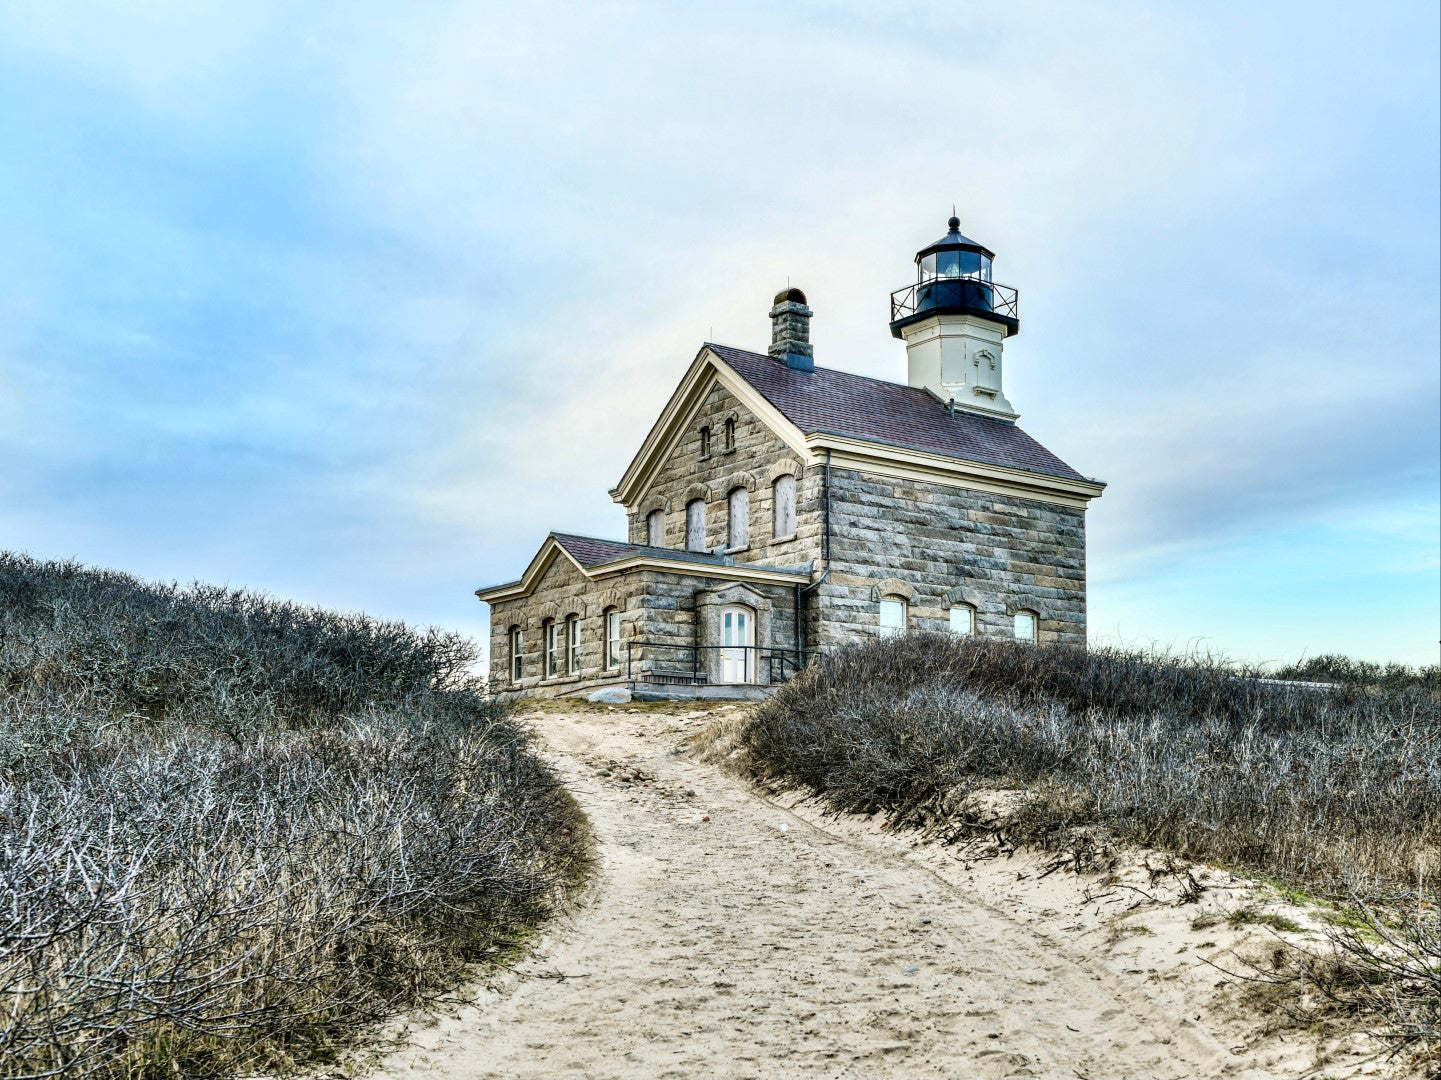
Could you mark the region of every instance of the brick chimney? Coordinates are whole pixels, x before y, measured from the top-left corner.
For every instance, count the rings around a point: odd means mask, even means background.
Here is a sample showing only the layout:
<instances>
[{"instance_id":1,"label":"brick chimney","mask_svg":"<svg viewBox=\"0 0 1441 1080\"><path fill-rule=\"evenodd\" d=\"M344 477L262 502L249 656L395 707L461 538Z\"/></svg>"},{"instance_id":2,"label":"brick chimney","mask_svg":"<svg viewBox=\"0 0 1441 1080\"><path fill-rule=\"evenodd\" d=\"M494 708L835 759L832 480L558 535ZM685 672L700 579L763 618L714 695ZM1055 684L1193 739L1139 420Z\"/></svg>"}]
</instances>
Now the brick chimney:
<instances>
[{"instance_id":1,"label":"brick chimney","mask_svg":"<svg viewBox=\"0 0 1441 1080\"><path fill-rule=\"evenodd\" d=\"M804 293L797 288L789 288L775 295L774 305L770 312L773 328L772 342L768 350L769 355L781 360L793 369L805 371L814 370L813 348L809 340L809 327L812 311L807 305Z\"/></svg>"}]
</instances>

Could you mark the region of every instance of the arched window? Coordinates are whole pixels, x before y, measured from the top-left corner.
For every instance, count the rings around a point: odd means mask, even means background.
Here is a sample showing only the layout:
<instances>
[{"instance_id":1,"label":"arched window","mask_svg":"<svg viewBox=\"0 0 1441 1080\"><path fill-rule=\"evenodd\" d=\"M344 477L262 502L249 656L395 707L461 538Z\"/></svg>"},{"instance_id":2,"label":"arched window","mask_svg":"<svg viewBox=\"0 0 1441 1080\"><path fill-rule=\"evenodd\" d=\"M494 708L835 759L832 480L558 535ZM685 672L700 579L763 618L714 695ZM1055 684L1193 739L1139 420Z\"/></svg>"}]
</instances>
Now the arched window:
<instances>
[{"instance_id":1,"label":"arched window","mask_svg":"<svg viewBox=\"0 0 1441 1080\"><path fill-rule=\"evenodd\" d=\"M613 607L607 609L604 615L605 649L605 668L614 669L618 668L620 663L621 635L620 611Z\"/></svg>"},{"instance_id":2,"label":"arched window","mask_svg":"<svg viewBox=\"0 0 1441 1080\"><path fill-rule=\"evenodd\" d=\"M789 539L796 534L796 480L794 476L786 474L777 478L773 485L773 538L777 540Z\"/></svg>"},{"instance_id":3,"label":"arched window","mask_svg":"<svg viewBox=\"0 0 1441 1080\"><path fill-rule=\"evenodd\" d=\"M962 603L952 604L949 610L949 628L951 633L962 636L972 635L975 631L975 610L970 605Z\"/></svg>"},{"instance_id":4,"label":"arched window","mask_svg":"<svg viewBox=\"0 0 1441 1080\"><path fill-rule=\"evenodd\" d=\"M724 430L724 450L728 452L735 450L736 424L735 418L729 418L725 421Z\"/></svg>"},{"instance_id":5,"label":"arched window","mask_svg":"<svg viewBox=\"0 0 1441 1080\"><path fill-rule=\"evenodd\" d=\"M1038 616L1033 611L1022 610L1015 613L1014 620L1014 635L1017 640L1029 643L1037 642Z\"/></svg>"},{"instance_id":6,"label":"arched window","mask_svg":"<svg viewBox=\"0 0 1441 1080\"><path fill-rule=\"evenodd\" d=\"M646 517L647 535L647 545L654 547L664 547L664 512L661 508L650 512Z\"/></svg>"},{"instance_id":7,"label":"arched window","mask_svg":"<svg viewBox=\"0 0 1441 1080\"><path fill-rule=\"evenodd\" d=\"M509 631L510 671L510 677L513 684L521 681L524 669L523 632L519 626L512 626Z\"/></svg>"},{"instance_id":8,"label":"arched window","mask_svg":"<svg viewBox=\"0 0 1441 1080\"><path fill-rule=\"evenodd\" d=\"M693 551L706 551L706 502L702 499L694 499L686 504L686 549Z\"/></svg>"},{"instance_id":9,"label":"arched window","mask_svg":"<svg viewBox=\"0 0 1441 1080\"><path fill-rule=\"evenodd\" d=\"M711 452L711 429L707 424L699 429L700 441L700 455L702 458L710 456Z\"/></svg>"},{"instance_id":10,"label":"arched window","mask_svg":"<svg viewBox=\"0 0 1441 1080\"><path fill-rule=\"evenodd\" d=\"M743 485L730 490L728 497L728 517L727 550L738 550L747 547L749 543L749 492Z\"/></svg>"},{"instance_id":11,"label":"arched window","mask_svg":"<svg viewBox=\"0 0 1441 1080\"><path fill-rule=\"evenodd\" d=\"M547 619L543 624L543 629L545 652L545 676L550 677L556 676L560 670L560 650L558 626L553 619Z\"/></svg>"},{"instance_id":12,"label":"arched window","mask_svg":"<svg viewBox=\"0 0 1441 1080\"><path fill-rule=\"evenodd\" d=\"M880 598L879 605L879 633L882 638L899 637L907 631L907 604L904 599L894 596Z\"/></svg>"},{"instance_id":13,"label":"arched window","mask_svg":"<svg viewBox=\"0 0 1441 1080\"><path fill-rule=\"evenodd\" d=\"M580 620L577 615L573 614L566 618L566 635L567 669L569 673L574 674L580 672Z\"/></svg>"}]
</instances>

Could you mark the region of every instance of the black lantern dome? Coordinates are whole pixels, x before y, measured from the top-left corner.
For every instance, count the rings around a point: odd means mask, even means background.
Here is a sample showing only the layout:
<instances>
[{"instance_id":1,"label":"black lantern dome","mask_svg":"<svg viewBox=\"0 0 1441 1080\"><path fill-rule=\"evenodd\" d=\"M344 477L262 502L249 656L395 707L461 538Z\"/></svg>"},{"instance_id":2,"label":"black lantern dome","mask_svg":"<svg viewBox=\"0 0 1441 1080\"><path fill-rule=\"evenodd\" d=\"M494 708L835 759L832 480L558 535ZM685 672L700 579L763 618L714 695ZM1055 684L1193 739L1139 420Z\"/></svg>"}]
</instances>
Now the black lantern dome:
<instances>
[{"instance_id":1,"label":"black lantern dome","mask_svg":"<svg viewBox=\"0 0 1441 1080\"><path fill-rule=\"evenodd\" d=\"M918 274L917 283L892 293L892 333L901 338L901 329L923 319L942 314L965 314L976 315L1002 323L1008 336L1019 331L1017 294L1015 289L992 282L993 252L982 244L962 235L958 217L951 216L945 236L918 252L915 257Z\"/></svg>"}]
</instances>

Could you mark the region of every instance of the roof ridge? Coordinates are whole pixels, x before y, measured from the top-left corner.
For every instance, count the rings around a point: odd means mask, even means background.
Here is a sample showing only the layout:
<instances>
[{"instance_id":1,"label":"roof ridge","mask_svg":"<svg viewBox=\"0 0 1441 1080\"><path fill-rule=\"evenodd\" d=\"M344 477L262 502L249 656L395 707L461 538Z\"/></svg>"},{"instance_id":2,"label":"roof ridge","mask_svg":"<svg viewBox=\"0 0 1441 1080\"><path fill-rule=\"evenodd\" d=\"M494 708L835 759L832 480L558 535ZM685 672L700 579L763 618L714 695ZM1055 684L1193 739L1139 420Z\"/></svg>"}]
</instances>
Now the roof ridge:
<instances>
[{"instance_id":1,"label":"roof ridge","mask_svg":"<svg viewBox=\"0 0 1441 1080\"><path fill-rule=\"evenodd\" d=\"M953 411L927 389L835 368L819 367L799 372L771 356L736 347L707 342L706 347L804 433L826 432L877 444L924 451L960 460L1005 467L1039 475L1084 480L1084 476L1051 452L1013 421L960 409Z\"/></svg>"},{"instance_id":2,"label":"roof ridge","mask_svg":"<svg viewBox=\"0 0 1441 1080\"><path fill-rule=\"evenodd\" d=\"M927 390L907 384L851 371L815 364L812 371L864 381L915 393L943 408L944 404ZM741 353L759 360L771 361L782 367L787 366L779 358L739 347L706 342L704 347L725 349ZM977 419L1006 423L1012 422L971 413Z\"/></svg>"}]
</instances>

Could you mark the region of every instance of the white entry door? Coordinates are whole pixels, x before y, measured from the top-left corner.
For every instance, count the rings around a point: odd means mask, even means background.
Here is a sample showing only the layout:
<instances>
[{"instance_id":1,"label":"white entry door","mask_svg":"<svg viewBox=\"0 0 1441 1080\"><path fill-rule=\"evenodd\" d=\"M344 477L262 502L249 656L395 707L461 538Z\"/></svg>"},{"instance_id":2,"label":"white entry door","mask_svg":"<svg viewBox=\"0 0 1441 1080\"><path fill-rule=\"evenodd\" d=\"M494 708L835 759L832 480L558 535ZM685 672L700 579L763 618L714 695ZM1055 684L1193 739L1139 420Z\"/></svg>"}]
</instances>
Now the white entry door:
<instances>
[{"instance_id":1,"label":"white entry door","mask_svg":"<svg viewBox=\"0 0 1441 1080\"><path fill-rule=\"evenodd\" d=\"M754 631L754 616L750 609L742 606L727 606L721 611L720 682L725 683L749 683L754 681L755 672Z\"/></svg>"}]
</instances>

